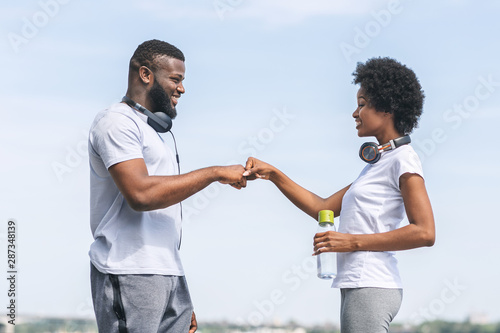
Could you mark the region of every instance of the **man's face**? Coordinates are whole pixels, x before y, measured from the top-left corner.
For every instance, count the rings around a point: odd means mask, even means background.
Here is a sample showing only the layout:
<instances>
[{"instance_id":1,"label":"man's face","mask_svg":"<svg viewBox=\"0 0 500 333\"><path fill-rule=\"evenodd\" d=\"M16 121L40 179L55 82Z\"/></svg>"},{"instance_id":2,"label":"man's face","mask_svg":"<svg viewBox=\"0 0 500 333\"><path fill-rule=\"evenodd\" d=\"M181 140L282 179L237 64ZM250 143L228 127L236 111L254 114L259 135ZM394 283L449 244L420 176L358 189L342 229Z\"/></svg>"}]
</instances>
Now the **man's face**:
<instances>
[{"instance_id":1,"label":"man's face","mask_svg":"<svg viewBox=\"0 0 500 333\"><path fill-rule=\"evenodd\" d=\"M158 68L154 73L154 80L153 85L148 95L152 104L152 112L165 112L169 117L173 119L177 116L176 106L180 97L185 91L182 82L184 80L185 68L184 62L177 59L166 57L162 57L155 60Z\"/></svg>"}]
</instances>

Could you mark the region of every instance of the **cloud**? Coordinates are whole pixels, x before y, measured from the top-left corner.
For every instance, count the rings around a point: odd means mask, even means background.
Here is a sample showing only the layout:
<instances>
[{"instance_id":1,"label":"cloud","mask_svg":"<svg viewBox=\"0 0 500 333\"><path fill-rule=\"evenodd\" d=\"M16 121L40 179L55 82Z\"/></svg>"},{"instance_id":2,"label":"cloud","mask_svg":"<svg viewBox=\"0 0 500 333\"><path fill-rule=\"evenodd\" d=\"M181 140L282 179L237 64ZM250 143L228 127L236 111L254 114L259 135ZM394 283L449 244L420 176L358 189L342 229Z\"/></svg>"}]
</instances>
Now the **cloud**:
<instances>
[{"instance_id":1,"label":"cloud","mask_svg":"<svg viewBox=\"0 0 500 333\"><path fill-rule=\"evenodd\" d=\"M197 19L201 18L206 19L212 19L216 17L216 14L212 6L206 1L200 3L200 1L180 2L166 2L162 0L145 0L143 1L130 3L139 10L161 19Z\"/></svg>"},{"instance_id":2,"label":"cloud","mask_svg":"<svg viewBox=\"0 0 500 333\"><path fill-rule=\"evenodd\" d=\"M370 11L386 4L386 0L377 0L373 1L363 0L354 2L342 1L320 0L307 1L299 0L255 0L251 2L243 2L241 6L242 15L255 18L276 20L283 16L287 16L294 17L299 20L302 20L318 16L343 15L357 15L369 13Z\"/></svg>"},{"instance_id":3,"label":"cloud","mask_svg":"<svg viewBox=\"0 0 500 333\"><path fill-rule=\"evenodd\" d=\"M191 19L195 18L229 20L260 20L271 26L296 24L308 19L321 16L330 16L343 15L356 16L366 14L378 8L386 7L389 2L385 0L362 0L354 2L346 1L316 0L309 1L297 0L213 0L192 2L188 4L184 3L170 3L166 5L164 1L156 0L148 0L135 4L138 9L155 15L163 19Z\"/></svg>"},{"instance_id":4,"label":"cloud","mask_svg":"<svg viewBox=\"0 0 500 333\"><path fill-rule=\"evenodd\" d=\"M476 119L487 120L492 120L490 121L496 120L500 120L500 115L498 111L498 108L492 107L483 107L479 109L478 109L474 116Z\"/></svg>"}]
</instances>

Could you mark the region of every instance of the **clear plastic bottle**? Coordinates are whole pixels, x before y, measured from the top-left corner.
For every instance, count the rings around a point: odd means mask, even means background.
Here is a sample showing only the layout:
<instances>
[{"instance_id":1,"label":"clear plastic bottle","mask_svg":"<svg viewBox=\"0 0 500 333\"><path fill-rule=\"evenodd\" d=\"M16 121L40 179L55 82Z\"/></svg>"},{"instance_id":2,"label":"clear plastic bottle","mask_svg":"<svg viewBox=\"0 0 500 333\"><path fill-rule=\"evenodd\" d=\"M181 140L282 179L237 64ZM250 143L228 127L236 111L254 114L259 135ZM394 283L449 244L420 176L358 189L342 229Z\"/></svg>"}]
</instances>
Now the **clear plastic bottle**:
<instances>
[{"instance_id":1,"label":"clear plastic bottle","mask_svg":"<svg viewBox=\"0 0 500 333\"><path fill-rule=\"evenodd\" d=\"M336 252L323 252L317 256L317 274L319 278L324 279L331 279L336 276L336 271L337 267L336 262ZM329 231L335 231L334 220L334 215L333 211L329 210L321 210L318 215L318 221L319 225L318 228L317 233L321 233Z\"/></svg>"}]
</instances>

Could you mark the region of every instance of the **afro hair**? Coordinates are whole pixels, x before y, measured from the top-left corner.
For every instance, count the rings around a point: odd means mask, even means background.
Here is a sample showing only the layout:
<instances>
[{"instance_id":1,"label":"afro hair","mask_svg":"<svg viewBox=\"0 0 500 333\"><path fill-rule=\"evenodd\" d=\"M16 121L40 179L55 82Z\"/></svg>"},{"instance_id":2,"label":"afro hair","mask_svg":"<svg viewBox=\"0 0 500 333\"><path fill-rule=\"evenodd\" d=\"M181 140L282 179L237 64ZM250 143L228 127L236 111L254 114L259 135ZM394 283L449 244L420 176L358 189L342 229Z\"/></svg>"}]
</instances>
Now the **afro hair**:
<instances>
[{"instance_id":1,"label":"afro hair","mask_svg":"<svg viewBox=\"0 0 500 333\"><path fill-rule=\"evenodd\" d=\"M409 134L418 126L418 122L423 109L423 104L425 96L418 79L413 71L409 68L397 61L387 57L383 58L379 57L370 59L364 63L358 63L356 69L353 73L354 78L353 83L360 85L370 104L378 111L393 114L395 127L398 132L404 135Z\"/></svg>"}]
</instances>

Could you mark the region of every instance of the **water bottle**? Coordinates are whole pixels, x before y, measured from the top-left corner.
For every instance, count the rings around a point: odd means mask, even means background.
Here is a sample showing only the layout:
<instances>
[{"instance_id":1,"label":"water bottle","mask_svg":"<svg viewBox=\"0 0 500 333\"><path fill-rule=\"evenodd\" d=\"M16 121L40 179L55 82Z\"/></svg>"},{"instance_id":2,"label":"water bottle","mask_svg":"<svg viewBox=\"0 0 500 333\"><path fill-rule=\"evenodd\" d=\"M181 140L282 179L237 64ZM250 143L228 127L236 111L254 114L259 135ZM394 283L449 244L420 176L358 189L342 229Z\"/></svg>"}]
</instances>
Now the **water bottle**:
<instances>
[{"instance_id":1,"label":"water bottle","mask_svg":"<svg viewBox=\"0 0 500 333\"><path fill-rule=\"evenodd\" d=\"M323 252L316 256L317 258L317 274L319 278L324 279L332 279L336 274L336 252ZM334 220L334 215L333 211L329 210L321 210L318 215L318 221L319 225L318 228L317 233L322 233L328 231L335 231Z\"/></svg>"}]
</instances>

